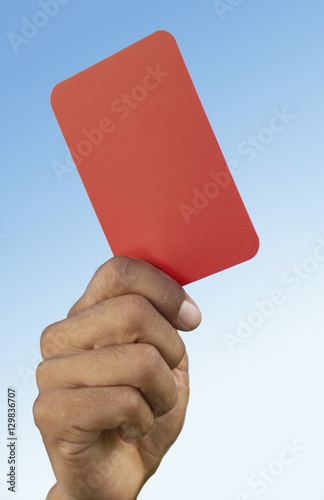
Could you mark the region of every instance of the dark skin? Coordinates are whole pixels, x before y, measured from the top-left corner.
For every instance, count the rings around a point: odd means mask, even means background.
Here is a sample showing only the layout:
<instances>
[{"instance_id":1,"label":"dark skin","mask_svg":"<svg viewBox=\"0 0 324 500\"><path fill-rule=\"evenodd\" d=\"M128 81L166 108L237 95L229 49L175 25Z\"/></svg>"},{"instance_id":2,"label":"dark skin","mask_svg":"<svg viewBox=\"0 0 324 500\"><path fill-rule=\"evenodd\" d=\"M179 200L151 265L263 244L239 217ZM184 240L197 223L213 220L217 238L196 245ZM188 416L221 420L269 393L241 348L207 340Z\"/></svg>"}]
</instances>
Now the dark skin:
<instances>
[{"instance_id":1,"label":"dark skin","mask_svg":"<svg viewBox=\"0 0 324 500\"><path fill-rule=\"evenodd\" d=\"M161 271L146 262L125 257L115 257L98 269L83 295L71 309L66 319L49 326L43 332L41 342L43 361L36 370L39 393L33 408L35 422L41 432L57 481L48 494L48 500L134 500L147 480L155 473L164 455L177 438L183 426L189 394L188 360L184 344L176 330L189 331L197 327L202 319L197 307L181 286Z\"/></svg>"}]
</instances>

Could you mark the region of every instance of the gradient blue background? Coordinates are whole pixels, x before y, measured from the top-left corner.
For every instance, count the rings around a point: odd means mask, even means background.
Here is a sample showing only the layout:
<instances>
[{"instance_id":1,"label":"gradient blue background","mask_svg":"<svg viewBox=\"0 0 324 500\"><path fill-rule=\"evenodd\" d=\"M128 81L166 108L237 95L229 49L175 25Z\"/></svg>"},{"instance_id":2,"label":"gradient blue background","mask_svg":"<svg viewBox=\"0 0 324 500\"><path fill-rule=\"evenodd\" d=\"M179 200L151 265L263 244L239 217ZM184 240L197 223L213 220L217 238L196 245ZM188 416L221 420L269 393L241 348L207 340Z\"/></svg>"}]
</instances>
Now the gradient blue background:
<instances>
[{"instance_id":1,"label":"gradient blue background","mask_svg":"<svg viewBox=\"0 0 324 500\"><path fill-rule=\"evenodd\" d=\"M175 36L227 161L236 163L235 180L262 242L256 259L185 287L203 311L203 322L198 331L183 335L190 358L191 396L185 428L178 441L140 495L140 500L174 498L217 500L238 500L242 491L252 500L324 500L324 415L323 262L302 280L296 292L281 276L313 255L318 238L324 238L323 213L323 119L324 111L323 88L324 4L320 2L244 0L220 19L211 0L145 1L121 0L117 2L72 0L60 8L59 13L15 54L7 36L10 31L21 35L22 17L30 19L40 8L36 1L3 2L1 25L1 58L2 152L0 209L1 323L1 395L0 498L6 500L14 496L6 490L6 393L8 384L17 388L19 420L18 464L19 484L15 499L43 499L55 480L39 434L33 423L31 408L37 392L33 374L39 359L39 336L46 325L63 318L99 266L112 255L75 168L70 168L60 182L53 169L53 161L65 163L67 148L48 102L53 85L157 30L168 30ZM282 289L286 300L232 353L223 338L226 333L236 334L239 316L246 320L255 307L254 302L269 298L274 289ZM274 109L285 108L296 117L251 163L238 150L240 143L269 125ZM249 476L278 457L285 441L295 440L305 449L260 495L247 484Z\"/></svg>"}]
</instances>

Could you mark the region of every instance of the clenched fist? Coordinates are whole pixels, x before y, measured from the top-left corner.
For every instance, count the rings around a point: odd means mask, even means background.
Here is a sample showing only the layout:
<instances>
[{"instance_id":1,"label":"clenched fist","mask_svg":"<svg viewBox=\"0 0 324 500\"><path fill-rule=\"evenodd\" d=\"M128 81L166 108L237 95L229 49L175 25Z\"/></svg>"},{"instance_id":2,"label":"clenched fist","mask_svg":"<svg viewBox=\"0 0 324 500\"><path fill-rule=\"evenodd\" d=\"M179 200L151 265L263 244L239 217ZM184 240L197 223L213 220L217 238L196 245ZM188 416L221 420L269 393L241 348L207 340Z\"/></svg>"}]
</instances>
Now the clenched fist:
<instances>
[{"instance_id":1,"label":"clenched fist","mask_svg":"<svg viewBox=\"0 0 324 500\"><path fill-rule=\"evenodd\" d=\"M98 269L83 295L70 311L67 318L45 328L41 338L41 350L44 361L37 368L37 381L39 392L33 408L35 422L42 435L57 481L49 493L48 500L134 500L148 478L154 474L164 455L180 433L184 421L189 393L188 362L184 345L176 329L187 331L197 328L202 318L197 307L180 285L158 269L143 261L119 256L113 258Z\"/></svg>"}]
</instances>

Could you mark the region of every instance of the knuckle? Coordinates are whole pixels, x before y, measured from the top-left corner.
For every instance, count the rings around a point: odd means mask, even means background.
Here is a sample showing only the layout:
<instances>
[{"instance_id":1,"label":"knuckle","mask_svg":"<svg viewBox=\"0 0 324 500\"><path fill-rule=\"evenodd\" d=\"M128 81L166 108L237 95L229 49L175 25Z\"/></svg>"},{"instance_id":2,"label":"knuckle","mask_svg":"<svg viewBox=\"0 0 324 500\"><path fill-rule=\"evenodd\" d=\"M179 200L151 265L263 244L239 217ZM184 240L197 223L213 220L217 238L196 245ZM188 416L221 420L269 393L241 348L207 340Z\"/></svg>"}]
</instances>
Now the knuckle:
<instances>
[{"instance_id":1,"label":"knuckle","mask_svg":"<svg viewBox=\"0 0 324 500\"><path fill-rule=\"evenodd\" d=\"M41 351L42 356L44 359L52 355L57 353L58 347L57 333L58 329L57 326L57 322L46 327L43 331L41 335L40 343Z\"/></svg>"},{"instance_id":2,"label":"knuckle","mask_svg":"<svg viewBox=\"0 0 324 500\"><path fill-rule=\"evenodd\" d=\"M144 404L138 390L130 386L125 388L124 393L124 402L125 419L132 422L138 422L137 428L143 436L150 430L152 426L154 421L154 417L151 411L148 406Z\"/></svg>"},{"instance_id":3,"label":"knuckle","mask_svg":"<svg viewBox=\"0 0 324 500\"><path fill-rule=\"evenodd\" d=\"M121 314L127 325L129 327L132 329L139 329L147 322L151 320L154 314L154 309L146 298L140 295L133 294L129 294L121 297L119 302L121 309Z\"/></svg>"},{"instance_id":4,"label":"knuckle","mask_svg":"<svg viewBox=\"0 0 324 500\"><path fill-rule=\"evenodd\" d=\"M34 421L36 426L40 429L43 427L46 420L48 409L48 404L47 406L42 395L38 395L38 396L34 402L32 410L33 410L33 415Z\"/></svg>"},{"instance_id":5,"label":"knuckle","mask_svg":"<svg viewBox=\"0 0 324 500\"><path fill-rule=\"evenodd\" d=\"M46 364L45 361L43 361L37 366L36 371L36 383L38 388L40 389L43 385L45 368Z\"/></svg>"},{"instance_id":6,"label":"knuckle","mask_svg":"<svg viewBox=\"0 0 324 500\"><path fill-rule=\"evenodd\" d=\"M160 308L168 310L170 315L176 315L180 305L183 301L185 297L184 291L180 285L176 282L169 276L165 274L164 279L160 279L156 284L155 294L157 302Z\"/></svg>"},{"instance_id":7,"label":"knuckle","mask_svg":"<svg viewBox=\"0 0 324 500\"><path fill-rule=\"evenodd\" d=\"M128 257L124 256L115 256L100 267L99 268L96 273L96 286L101 289L107 287L107 284L109 284L109 288L118 291L123 288L128 281L131 273L132 260Z\"/></svg>"},{"instance_id":8,"label":"knuckle","mask_svg":"<svg viewBox=\"0 0 324 500\"><path fill-rule=\"evenodd\" d=\"M43 391L49 384L50 383L48 382L52 380L53 366L53 361L50 359L46 359L48 360L44 360L37 366L36 371L36 381L39 391Z\"/></svg>"},{"instance_id":9,"label":"knuckle","mask_svg":"<svg viewBox=\"0 0 324 500\"><path fill-rule=\"evenodd\" d=\"M43 331L41 335L40 342L41 352L43 357L44 357L45 351L51 337L52 333L52 329L53 325L48 325Z\"/></svg>"},{"instance_id":10,"label":"knuckle","mask_svg":"<svg viewBox=\"0 0 324 500\"><path fill-rule=\"evenodd\" d=\"M133 417L137 415L139 411L140 407L140 396L137 389L134 388L130 386L128 386L124 388L123 395L124 399L123 404L125 411L128 416Z\"/></svg>"},{"instance_id":11,"label":"knuckle","mask_svg":"<svg viewBox=\"0 0 324 500\"><path fill-rule=\"evenodd\" d=\"M67 320L62 320L47 326L44 330L41 335L40 344L42 357L45 359L57 354L65 349L68 345L68 337L65 326Z\"/></svg>"},{"instance_id":12,"label":"knuckle","mask_svg":"<svg viewBox=\"0 0 324 500\"><path fill-rule=\"evenodd\" d=\"M166 286L165 287L165 283L161 281L158 285L157 288L157 293L158 301L159 305L163 307L165 304L169 304L170 302L170 298L171 294L170 291L170 287Z\"/></svg>"},{"instance_id":13,"label":"knuckle","mask_svg":"<svg viewBox=\"0 0 324 500\"><path fill-rule=\"evenodd\" d=\"M162 367L162 358L158 350L153 346L149 344L141 343L137 345L137 364L138 362L143 377L147 377L150 378L154 376L160 372Z\"/></svg>"},{"instance_id":14,"label":"knuckle","mask_svg":"<svg viewBox=\"0 0 324 500\"><path fill-rule=\"evenodd\" d=\"M59 434L63 432L64 428L71 427L70 423L71 417L71 405L62 391L57 389L52 389L40 391L33 404L32 410L34 422L40 431L44 439L57 439Z\"/></svg>"},{"instance_id":15,"label":"knuckle","mask_svg":"<svg viewBox=\"0 0 324 500\"><path fill-rule=\"evenodd\" d=\"M158 397L155 398L154 405L154 414L155 418L162 416L166 414L172 410L175 406L178 400L178 392L176 387L171 389L170 388L169 394L166 396L162 398Z\"/></svg>"}]
</instances>

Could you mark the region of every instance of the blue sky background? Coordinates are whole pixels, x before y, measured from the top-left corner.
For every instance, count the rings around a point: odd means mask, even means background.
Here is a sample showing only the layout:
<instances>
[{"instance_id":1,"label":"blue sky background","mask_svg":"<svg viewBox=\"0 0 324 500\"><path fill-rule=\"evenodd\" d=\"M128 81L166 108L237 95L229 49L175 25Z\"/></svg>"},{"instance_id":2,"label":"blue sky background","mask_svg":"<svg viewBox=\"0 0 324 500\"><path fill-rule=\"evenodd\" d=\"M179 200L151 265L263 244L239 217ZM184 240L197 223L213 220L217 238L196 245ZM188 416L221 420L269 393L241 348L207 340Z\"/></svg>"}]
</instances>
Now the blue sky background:
<instances>
[{"instance_id":1,"label":"blue sky background","mask_svg":"<svg viewBox=\"0 0 324 500\"><path fill-rule=\"evenodd\" d=\"M0 22L2 73L1 86L2 146L0 232L0 280L1 334L3 341L1 368L1 396L0 498L6 500L13 497L6 489L6 386L18 388L19 431L18 500L45 498L54 478L42 442L32 419L31 406L37 394L33 369L39 361L39 336L46 325L63 318L84 289L96 269L112 255L75 168L70 168L60 181L53 169L53 162L66 163L67 149L48 100L55 84L161 28L174 34L226 159L234 167L234 178L262 242L256 259L185 287L203 311L203 322L198 331L182 335L187 345L191 368L191 397L186 426L178 441L139 496L140 500L174 498L217 500L324 500L324 417L323 262L309 261L324 234L323 167L323 88L324 4L319 0L307 4L300 1L224 1L225 5L238 4L220 16L211 0L89 2L69 0L34 37L14 51L7 34L11 32L21 35L23 16L31 20L40 7L36 1L3 2ZM285 109L294 117L252 161L239 152L240 145L269 125L274 109ZM229 350L225 334L236 335L240 318L246 322L256 308L255 302L267 299L278 289L282 291L283 303L274 307L272 317L264 318L243 342ZM285 442L297 441L302 450L291 464L284 467L262 494L248 484L249 476L278 459ZM295 265L306 267L295 291L291 283Z\"/></svg>"}]
</instances>

